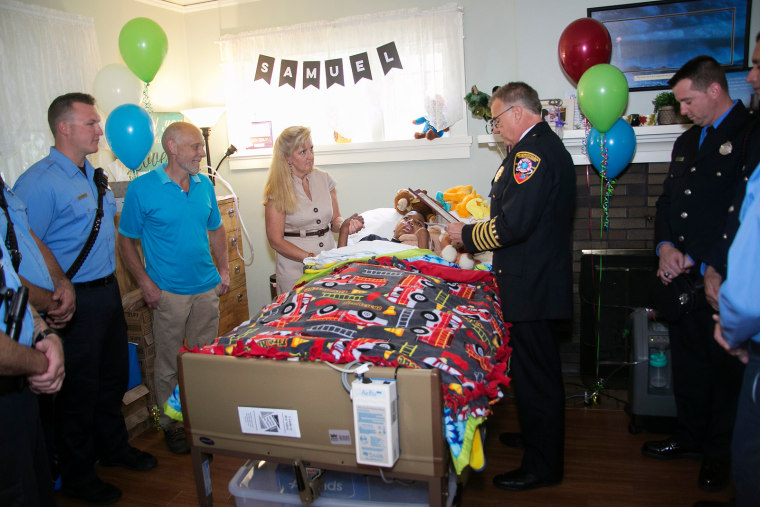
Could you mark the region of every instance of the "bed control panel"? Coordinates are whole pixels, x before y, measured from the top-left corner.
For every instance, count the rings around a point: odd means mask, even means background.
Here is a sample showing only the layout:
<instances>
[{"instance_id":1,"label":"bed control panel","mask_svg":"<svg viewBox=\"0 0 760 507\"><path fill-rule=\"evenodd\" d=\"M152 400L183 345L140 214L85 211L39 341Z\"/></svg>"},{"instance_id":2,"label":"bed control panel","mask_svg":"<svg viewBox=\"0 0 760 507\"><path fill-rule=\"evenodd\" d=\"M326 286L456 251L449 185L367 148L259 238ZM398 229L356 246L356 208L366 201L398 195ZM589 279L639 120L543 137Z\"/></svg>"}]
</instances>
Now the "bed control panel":
<instances>
[{"instance_id":1,"label":"bed control panel","mask_svg":"<svg viewBox=\"0 0 760 507\"><path fill-rule=\"evenodd\" d=\"M356 449L356 461L360 464L382 467L393 467L399 457L400 452L398 428L398 410L396 381L387 379L372 379L368 377L363 377L355 380L351 385L351 396L353 404L354 426Z\"/></svg>"}]
</instances>

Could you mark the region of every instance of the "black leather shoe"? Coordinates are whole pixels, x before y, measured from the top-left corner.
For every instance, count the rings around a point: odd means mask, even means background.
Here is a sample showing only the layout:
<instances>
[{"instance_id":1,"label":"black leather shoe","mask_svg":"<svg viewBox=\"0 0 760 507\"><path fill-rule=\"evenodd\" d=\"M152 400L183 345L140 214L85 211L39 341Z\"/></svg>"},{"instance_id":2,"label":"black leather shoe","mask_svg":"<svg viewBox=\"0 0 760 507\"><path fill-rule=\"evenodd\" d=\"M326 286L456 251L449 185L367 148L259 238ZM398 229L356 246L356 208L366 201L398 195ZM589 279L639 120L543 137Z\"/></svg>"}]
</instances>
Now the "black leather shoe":
<instances>
[{"instance_id":1,"label":"black leather shoe","mask_svg":"<svg viewBox=\"0 0 760 507\"><path fill-rule=\"evenodd\" d=\"M67 496L81 500L86 503L92 505L105 505L112 504L118 501L122 495L122 491L114 485L104 482L97 478L91 481L82 485L74 487L69 487L63 484L62 492Z\"/></svg>"},{"instance_id":2,"label":"black leather shoe","mask_svg":"<svg viewBox=\"0 0 760 507\"><path fill-rule=\"evenodd\" d=\"M682 445L679 441L672 437L665 440L659 441L648 441L643 444L642 449L642 455L649 457L659 459L699 458L702 455L697 447L690 447Z\"/></svg>"},{"instance_id":3,"label":"black leather shoe","mask_svg":"<svg viewBox=\"0 0 760 507\"><path fill-rule=\"evenodd\" d=\"M503 489L511 491L520 491L557 485L561 481L545 481L530 473L520 468L494 477L493 482L494 486Z\"/></svg>"},{"instance_id":4,"label":"black leather shoe","mask_svg":"<svg viewBox=\"0 0 760 507\"><path fill-rule=\"evenodd\" d=\"M699 474L698 485L700 489L710 492L717 492L726 488L729 482L730 470L730 465L726 462L720 461L709 457L705 457L702 462Z\"/></svg>"},{"instance_id":5,"label":"black leather shoe","mask_svg":"<svg viewBox=\"0 0 760 507\"><path fill-rule=\"evenodd\" d=\"M521 433L515 432L504 432L499 435L499 439L502 444L508 447L521 450L525 448L524 441Z\"/></svg>"},{"instance_id":6,"label":"black leather shoe","mask_svg":"<svg viewBox=\"0 0 760 507\"><path fill-rule=\"evenodd\" d=\"M101 459L100 464L104 466L113 467L121 467L129 470L138 471L146 471L155 468L157 464L156 458L150 454L130 446L127 451L109 459Z\"/></svg>"}]
</instances>

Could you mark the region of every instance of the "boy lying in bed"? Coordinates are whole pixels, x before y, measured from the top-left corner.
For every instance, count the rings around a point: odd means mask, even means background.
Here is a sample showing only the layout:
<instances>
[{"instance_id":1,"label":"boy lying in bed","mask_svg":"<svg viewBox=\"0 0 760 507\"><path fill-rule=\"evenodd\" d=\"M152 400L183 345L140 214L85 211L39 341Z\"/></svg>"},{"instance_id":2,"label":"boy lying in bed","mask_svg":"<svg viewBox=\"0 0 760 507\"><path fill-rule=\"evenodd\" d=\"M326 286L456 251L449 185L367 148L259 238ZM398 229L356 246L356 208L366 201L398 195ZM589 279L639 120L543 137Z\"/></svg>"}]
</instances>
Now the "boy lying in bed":
<instances>
[{"instance_id":1,"label":"boy lying in bed","mask_svg":"<svg viewBox=\"0 0 760 507\"><path fill-rule=\"evenodd\" d=\"M407 244L415 247L429 249L430 247L430 238L424 216L420 212L414 211L410 211L403 216L394 229L394 235L392 239L388 239L374 234L370 234L360 239L359 241L381 240ZM338 247L345 247L347 243L351 221L359 221L363 227L363 218L359 214L354 214L343 222L340 228L338 243Z\"/></svg>"}]
</instances>

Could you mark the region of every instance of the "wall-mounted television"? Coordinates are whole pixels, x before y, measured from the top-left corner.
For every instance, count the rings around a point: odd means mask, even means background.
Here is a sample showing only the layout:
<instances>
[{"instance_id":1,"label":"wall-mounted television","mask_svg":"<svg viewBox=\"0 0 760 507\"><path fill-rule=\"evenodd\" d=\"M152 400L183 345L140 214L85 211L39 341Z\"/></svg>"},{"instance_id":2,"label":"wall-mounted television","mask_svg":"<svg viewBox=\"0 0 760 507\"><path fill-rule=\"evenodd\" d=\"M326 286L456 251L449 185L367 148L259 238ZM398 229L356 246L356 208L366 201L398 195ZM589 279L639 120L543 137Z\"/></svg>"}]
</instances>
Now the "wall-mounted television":
<instances>
[{"instance_id":1,"label":"wall-mounted television","mask_svg":"<svg viewBox=\"0 0 760 507\"><path fill-rule=\"evenodd\" d=\"M611 64L619 68L626 77L631 91L667 88L667 80L689 59L702 54L712 55L727 71L747 69L749 59L749 32L751 0L665 0L640 3L588 8L587 16L603 23L609 32L612 40Z\"/></svg>"},{"instance_id":2,"label":"wall-mounted television","mask_svg":"<svg viewBox=\"0 0 760 507\"><path fill-rule=\"evenodd\" d=\"M739 98L748 109L758 110L760 106L757 95L752 85L746 81L748 75L750 70L743 70L741 71L732 71L726 72L726 76L728 85L728 91L731 98L735 100Z\"/></svg>"}]
</instances>

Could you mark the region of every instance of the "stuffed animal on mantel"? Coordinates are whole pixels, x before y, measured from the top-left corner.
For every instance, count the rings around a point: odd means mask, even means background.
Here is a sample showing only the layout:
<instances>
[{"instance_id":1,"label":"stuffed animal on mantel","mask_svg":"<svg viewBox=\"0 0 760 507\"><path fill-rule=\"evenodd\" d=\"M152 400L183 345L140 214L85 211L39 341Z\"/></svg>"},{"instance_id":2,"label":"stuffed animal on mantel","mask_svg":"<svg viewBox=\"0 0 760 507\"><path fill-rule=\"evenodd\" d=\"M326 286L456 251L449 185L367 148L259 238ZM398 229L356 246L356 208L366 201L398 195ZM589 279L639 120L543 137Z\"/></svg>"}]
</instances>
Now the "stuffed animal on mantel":
<instances>
[{"instance_id":1,"label":"stuffed animal on mantel","mask_svg":"<svg viewBox=\"0 0 760 507\"><path fill-rule=\"evenodd\" d=\"M418 198L407 189L399 189L394 199L394 207L399 214L404 215L411 211L417 211L424 215L426 222L435 222L437 217L434 211L426 204ZM427 194L427 191L423 190L423 193Z\"/></svg>"}]
</instances>

